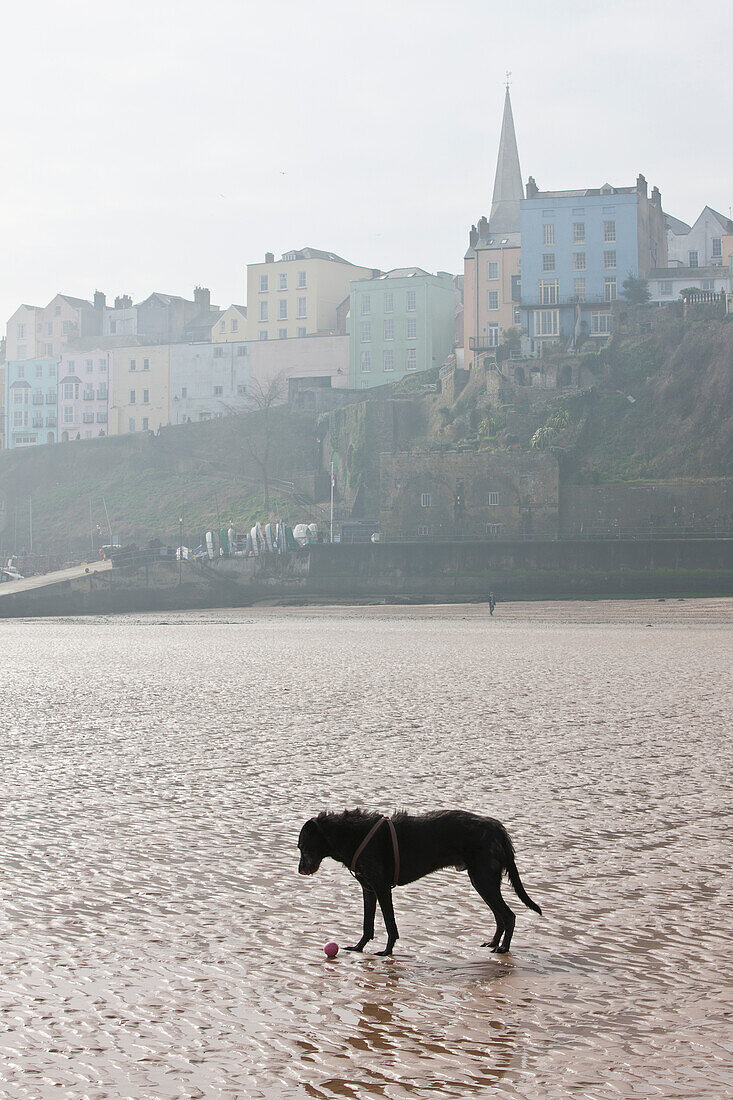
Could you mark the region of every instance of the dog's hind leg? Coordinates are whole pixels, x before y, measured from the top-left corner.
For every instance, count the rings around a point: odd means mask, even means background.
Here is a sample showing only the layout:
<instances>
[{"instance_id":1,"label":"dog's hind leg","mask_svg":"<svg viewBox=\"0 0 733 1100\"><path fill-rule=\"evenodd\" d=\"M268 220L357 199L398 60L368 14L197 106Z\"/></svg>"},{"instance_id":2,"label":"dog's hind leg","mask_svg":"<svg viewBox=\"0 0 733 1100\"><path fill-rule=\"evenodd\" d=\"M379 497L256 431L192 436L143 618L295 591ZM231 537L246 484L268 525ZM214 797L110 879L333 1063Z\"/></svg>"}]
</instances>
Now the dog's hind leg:
<instances>
[{"instance_id":1,"label":"dog's hind leg","mask_svg":"<svg viewBox=\"0 0 733 1100\"><path fill-rule=\"evenodd\" d=\"M377 892L377 897L383 916L388 936L388 940L386 948L382 951L376 952L377 955L384 956L388 956L392 954L393 948L395 943L399 937L393 909L391 890L389 887L380 887Z\"/></svg>"},{"instance_id":2,"label":"dog's hind leg","mask_svg":"<svg viewBox=\"0 0 733 1100\"><path fill-rule=\"evenodd\" d=\"M361 952L366 944L374 938L374 926L376 907L376 896L375 892L363 883L361 883L363 894L364 913L363 922L363 935L357 944L345 948L351 951Z\"/></svg>"},{"instance_id":3,"label":"dog's hind leg","mask_svg":"<svg viewBox=\"0 0 733 1100\"><path fill-rule=\"evenodd\" d=\"M509 949L516 919L515 915L504 900L500 892L501 876L501 869L497 864L493 866L469 866L468 871L471 883L485 902L491 909L495 917L497 928L493 938L481 946L489 946L495 953L506 953Z\"/></svg>"}]
</instances>

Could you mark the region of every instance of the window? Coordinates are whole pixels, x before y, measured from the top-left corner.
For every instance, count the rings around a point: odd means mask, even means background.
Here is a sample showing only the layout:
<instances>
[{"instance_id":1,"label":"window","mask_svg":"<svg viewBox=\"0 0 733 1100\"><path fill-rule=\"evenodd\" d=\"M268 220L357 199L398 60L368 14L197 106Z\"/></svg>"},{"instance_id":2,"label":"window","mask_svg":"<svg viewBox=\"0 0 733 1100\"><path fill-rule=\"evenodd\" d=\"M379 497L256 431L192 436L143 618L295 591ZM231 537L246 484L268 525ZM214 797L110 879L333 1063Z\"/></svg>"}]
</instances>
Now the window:
<instances>
[{"instance_id":1,"label":"window","mask_svg":"<svg viewBox=\"0 0 733 1100\"><path fill-rule=\"evenodd\" d=\"M259 278L259 289L261 293L268 292L268 274L261 274Z\"/></svg>"},{"instance_id":2,"label":"window","mask_svg":"<svg viewBox=\"0 0 733 1100\"><path fill-rule=\"evenodd\" d=\"M68 360L67 365L67 370L70 372L74 372L76 368L75 365L75 360Z\"/></svg>"},{"instance_id":3,"label":"window","mask_svg":"<svg viewBox=\"0 0 733 1100\"><path fill-rule=\"evenodd\" d=\"M116 334L117 330L117 320L110 320L109 324L110 330L110 334Z\"/></svg>"},{"instance_id":4,"label":"window","mask_svg":"<svg viewBox=\"0 0 733 1100\"><path fill-rule=\"evenodd\" d=\"M488 493L488 506L498 506L500 501L500 495L498 491L493 491Z\"/></svg>"},{"instance_id":5,"label":"window","mask_svg":"<svg viewBox=\"0 0 733 1100\"><path fill-rule=\"evenodd\" d=\"M615 277L606 277L604 280L604 301L613 301L617 300L617 281Z\"/></svg>"},{"instance_id":6,"label":"window","mask_svg":"<svg viewBox=\"0 0 733 1100\"><path fill-rule=\"evenodd\" d=\"M35 369L35 374L37 378L42 377L43 375L43 369L42 365L37 365Z\"/></svg>"},{"instance_id":7,"label":"window","mask_svg":"<svg viewBox=\"0 0 733 1100\"><path fill-rule=\"evenodd\" d=\"M714 280L701 280L701 289L707 291L714 291L715 287Z\"/></svg>"},{"instance_id":8,"label":"window","mask_svg":"<svg viewBox=\"0 0 733 1100\"><path fill-rule=\"evenodd\" d=\"M245 356L247 353L247 346L243 344L237 346L236 352L237 356Z\"/></svg>"},{"instance_id":9,"label":"window","mask_svg":"<svg viewBox=\"0 0 733 1100\"><path fill-rule=\"evenodd\" d=\"M278 289L282 291L287 289L287 273L280 273L278 277Z\"/></svg>"},{"instance_id":10,"label":"window","mask_svg":"<svg viewBox=\"0 0 733 1100\"><path fill-rule=\"evenodd\" d=\"M362 351L360 360L361 366L361 372L366 373L370 372L371 368L371 356L369 351Z\"/></svg>"},{"instance_id":11,"label":"window","mask_svg":"<svg viewBox=\"0 0 733 1100\"><path fill-rule=\"evenodd\" d=\"M181 389L181 397L186 399L187 395L187 388L188 387L184 386Z\"/></svg>"},{"instance_id":12,"label":"window","mask_svg":"<svg viewBox=\"0 0 733 1100\"><path fill-rule=\"evenodd\" d=\"M246 395L247 391L247 386L244 384L238 384L237 389L237 393L240 397Z\"/></svg>"},{"instance_id":13,"label":"window","mask_svg":"<svg viewBox=\"0 0 733 1100\"><path fill-rule=\"evenodd\" d=\"M128 431L132 433L136 431L136 422L134 418L130 418L128 421Z\"/></svg>"},{"instance_id":14,"label":"window","mask_svg":"<svg viewBox=\"0 0 733 1100\"><path fill-rule=\"evenodd\" d=\"M23 366L19 366L17 369L17 378L20 379L24 379L25 375L25 371Z\"/></svg>"},{"instance_id":15,"label":"window","mask_svg":"<svg viewBox=\"0 0 733 1100\"><path fill-rule=\"evenodd\" d=\"M361 297L361 315L367 315L371 313L371 302L370 295L366 294Z\"/></svg>"},{"instance_id":16,"label":"window","mask_svg":"<svg viewBox=\"0 0 733 1100\"><path fill-rule=\"evenodd\" d=\"M559 333L559 310L538 310L534 312L534 333L535 337L557 336Z\"/></svg>"},{"instance_id":17,"label":"window","mask_svg":"<svg viewBox=\"0 0 733 1100\"><path fill-rule=\"evenodd\" d=\"M406 297L406 307L407 311L414 311L416 308L416 292L413 290L408 290Z\"/></svg>"},{"instance_id":18,"label":"window","mask_svg":"<svg viewBox=\"0 0 733 1100\"><path fill-rule=\"evenodd\" d=\"M278 339L287 339L287 328L278 328Z\"/></svg>"},{"instance_id":19,"label":"window","mask_svg":"<svg viewBox=\"0 0 733 1100\"><path fill-rule=\"evenodd\" d=\"M288 304L287 299L279 299L278 310L278 319L282 320L287 318L288 315L287 310L287 306Z\"/></svg>"},{"instance_id":20,"label":"window","mask_svg":"<svg viewBox=\"0 0 733 1100\"><path fill-rule=\"evenodd\" d=\"M539 279L539 300L540 304L545 305L558 304L559 300L559 279Z\"/></svg>"},{"instance_id":21,"label":"window","mask_svg":"<svg viewBox=\"0 0 733 1100\"><path fill-rule=\"evenodd\" d=\"M555 257L554 253L543 253L542 260L542 271L555 271Z\"/></svg>"},{"instance_id":22,"label":"window","mask_svg":"<svg viewBox=\"0 0 733 1100\"><path fill-rule=\"evenodd\" d=\"M361 323L361 342L371 342L371 322L367 321Z\"/></svg>"},{"instance_id":23,"label":"window","mask_svg":"<svg viewBox=\"0 0 733 1100\"><path fill-rule=\"evenodd\" d=\"M149 403L149 389L143 389L142 394L142 403L146 404Z\"/></svg>"},{"instance_id":24,"label":"window","mask_svg":"<svg viewBox=\"0 0 733 1100\"><path fill-rule=\"evenodd\" d=\"M76 395L75 392L75 383L62 383L62 396L64 400L73 400Z\"/></svg>"},{"instance_id":25,"label":"window","mask_svg":"<svg viewBox=\"0 0 733 1100\"><path fill-rule=\"evenodd\" d=\"M386 292L383 299L384 313L392 313L394 308L394 300L392 292Z\"/></svg>"},{"instance_id":26,"label":"window","mask_svg":"<svg viewBox=\"0 0 733 1100\"><path fill-rule=\"evenodd\" d=\"M592 335L600 335L610 334L612 330L612 315L608 312L591 312L591 328L590 330Z\"/></svg>"},{"instance_id":27,"label":"window","mask_svg":"<svg viewBox=\"0 0 733 1100\"><path fill-rule=\"evenodd\" d=\"M502 523L487 523L486 526L486 534L492 537L498 537L501 535Z\"/></svg>"},{"instance_id":28,"label":"window","mask_svg":"<svg viewBox=\"0 0 733 1100\"><path fill-rule=\"evenodd\" d=\"M306 328L304 327L298 327L297 330L297 334L298 338L302 338L306 337Z\"/></svg>"},{"instance_id":29,"label":"window","mask_svg":"<svg viewBox=\"0 0 733 1100\"><path fill-rule=\"evenodd\" d=\"M145 431L149 430L149 418L145 417L143 418L142 419L142 424L141 426L143 431Z\"/></svg>"},{"instance_id":30,"label":"window","mask_svg":"<svg viewBox=\"0 0 733 1100\"><path fill-rule=\"evenodd\" d=\"M105 382L99 385L97 392L97 398L101 400L106 400L107 396L107 386Z\"/></svg>"},{"instance_id":31,"label":"window","mask_svg":"<svg viewBox=\"0 0 733 1100\"><path fill-rule=\"evenodd\" d=\"M224 354L224 349L220 346L215 346L213 354L215 358L223 358Z\"/></svg>"},{"instance_id":32,"label":"window","mask_svg":"<svg viewBox=\"0 0 733 1100\"><path fill-rule=\"evenodd\" d=\"M238 319L235 318L231 320L231 332L234 333L238 332Z\"/></svg>"},{"instance_id":33,"label":"window","mask_svg":"<svg viewBox=\"0 0 733 1100\"><path fill-rule=\"evenodd\" d=\"M222 334L226 332L226 322L227 321L224 320L220 321L219 330Z\"/></svg>"},{"instance_id":34,"label":"window","mask_svg":"<svg viewBox=\"0 0 733 1100\"><path fill-rule=\"evenodd\" d=\"M585 223L583 222L573 222L573 243L577 244L580 243L585 243L586 238Z\"/></svg>"},{"instance_id":35,"label":"window","mask_svg":"<svg viewBox=\"0 0 733 1100\"><path fill-rule=\"evenodd\" d=\"M53 334L53 324L54 323L50 322L45 324L45 331L46 335L50 335L49 336Z\"/></svg>"},{"instance_id":36,"label":"window","mask_svg":"<svg viewBox=\"0 0 733 1100\"><path fill-rule=\"evenodd\" d=\"M586 282L585 278L574 278L573 282L574 286L574 297L579 300L584 300L586 295Z\"/></svg>"},{"instance_id":37,"label":"window","mask_svg":"<svg viewBox=\"0 0 733 1100\"><path fill-rule=\"evenodd\" d=\"M259 318L260 322L266 322L268 319L268 300L263 300L259 302Z\"/></svg>"},{"instance_id":38,"label":"window","mask_svg":"<svg viewBox=\"0 0 733 1100\"><path fill-rule=\"evenodd\" d=\"M132 404L136 403L136 391L134 390L130 390L129 393L129 403Z\"/></svg>"},{"instance_id":39,"label":"window","mask_svg":"<svg viewBox=\"0 0 733 1100\"><path fill-rule=\"evenodd\" d=\"M517 326L521 324L521 311L520 307L515 306L513 309L513 324Z\"/></svg>"},{"instance_id":40,"label":"window","mask_svg":"<svg viewBox=\"0 0 733 1100\"><path fill-rule=\"evenodd\" d=\"M699 265L699 256L698 251L690 251L688 255L689 257L689 268L697 268Z\"/></svg>"},{"instance_id":41,"label":"window","mask_svg":"<svg viewBox=\"0 0 733 1100\"><path fill-rule=\"evenodd\" d=\"M421 507L426 508L431 507L431 493L426 492L421 494Z\"/></svg>"},{"instance_id":42,"label":"window","mask_svg":"<svg viewBox=\"0 0 733 1100\"><path fill-rule=\"evenodd\" d=\"M94 389L93 385L89 384L85 386L83 396L84 401L90 401L94 400Z\"/></svg>"},{"instance_id":43,"label":"window","mask_svg":"<svg viewBox=\"0 0 733 1100\"><path fill-rule=\"evenodd\" d=\"M17 324L17 339L25 339L26 333L26 324Z\"/></svg>"},{"instance_id":44,"label":"window","mask_svg":"<svg viewBox=\"0 0 733 1100\"><path fill-rule=\"evenodd\" d=\"M144 358L143 361L143 371L149 371L150 367L150 362L148 358Z\"/></svg>"},{"instance_id":45,"label":"window","mask_svg":"<svg viewBox=\"0 0 733 1100\"><path fill-rule=\"evenodd\" d=\"M498 347L499 341L499 327L498 323L489 323L487 331L487 343L489 347Z\"/></svg>"},{"instance_id":46,"label":"window","mask_svg":"<svg viewBox=\"0 0 733 1100\"><path fill-rule=\"evenodd\" d=\"M67 424L73 422L74 418L74 410L73 406L63 406L63 423Z\"/></svg>"},{"instance_id":47,"label":"window","mask_svg":"<svg viewBox=\"0 0 733 1100\"><path fill-rule=\"evenodd\" d=\"M56 305L54 311L55 316L59 316L61 312L61 307L60 305Z\"/></svg>"},{"instance_id":48,"label":"window","mask_svg":"<svg viewBox=\"0 0 733 1100\"><path fill-rule=\"evenodd\" d=\"M62 322L62 335L68 335L71 331L72 327L71 322L67 320Z\"/></svg>"},{"instance_id":49,"label":"window","mask_svg":"<svg viewBox=\"0 0 733 1100\"><path fill-rule=\"evenodd\" d=\"M498 272L498 262L492 261L487 262L487 280L492 281L498 280L499 275Z\"/></svg>"},{"instance_id":50,"label":"window","mask_svg":"<svg viewBox=\"0 0 733 1100\"><path fill-rule=\"evenodd\" d=\"M406 324L406 339L417 339L417 322L416 318L408 318Z\"/></svg>"},{"instance_id":51,"label":"window","mask_svg":"<svg viewBox=\"0 0 733 1100\"><path fill-rule=\"evenodd\" d=\"M712 238L712 258L722 258L722 238Z\"/></svg>"},{"instance_id":52,"label":"window","mask_svg":"<svg viewBox=\"0 0 733 1100\"><path fill-rule=\"evenodd\" d=\"M307 284L306 283L306 271L298 271L297 276L297 288L305 288Z\"/></svg>"},{"instance_id":53,"label":"window","mask_svg":"<svg viewBox=\"0 0 733 1100\"><path fill-rule=\"evenodd\" d=\"M383 326L384 332L384 341L390 341L394 339L394 323L393 319L386 319Z\"/></svg>"},{"instance_id":54,"label":"window","mask_svg":"<svg viewBox=\"0 0 733 1100\"><path fill-rule=\"evenodd\" d=\"M213 393L214 391L214 396L222 396L223 394L223 386L219 385L215 385L214 388Z\"/></svg>"},{"instance_id":55,"label":"window","mask_svg":"<svg viewBox=\"0 0 733 1100\"><path fill-rule=\"evenodd\" d=\"M550 246L554 246L555 242L555 228L553 223L543 224L543 244L545 247Z\"/></svg>"},{"instance_id":56,"label":"window","mask_svg":"<svg viewBox=\"0 0 733 1100\"><path fill-rule=\"evenodd\" d=\"M574 271L586 271L586 252L573 252L572 266Z\"/></svg>"},{"instance_id":57,"label":"window","mask_svg":"<svg viewBox=\"0 0 733 1100\"><path fill-rule=\"evenodd\" d=\"M616 250L609 250L604 252L604 268L608 269L610 268L614 268L617 266L616 261Z\"/></svg>"},{"instance_id":58,"label":"window","mask_svg":"<svg viewBox=\"0 0 733 1100\"><path fill-rule=\"evenodd\" d=\"M487 306L488 310L498 310L499 306L499 295L498 291L492 290L487 291Z\"/></svg>"},{"instance_id":59,"label":"window","mask_svg":"<svg viewBox=\"0 0 733 1100\"><path fill-rule=\"evenodd\" d=\"M107 363L106 359L100 359L98 363L99 368L100 372L107 373Z\"/></svg>"},{"instance_id":60,"label":"window","mask_svg":"<svg viewBox=\"0 0 733 1100\"><path fill-rule=\"evenodd\" d=\"M136 360L132 358L129 362L129 370L132 371L136 371Z\"/></svg>"},{"instance_id":61,"label":"window","mask_svg":"<svg viewBox=\"0 0 733 1100\"><path fill-rule=\"evenodd\" d=\"M385 349L383 353L383 367L384 371L394 371L394 353L392 349Z\"/></svg>"},{"instance_id":62,"label":"window","mask_svg":"<svg viewBox=\"0 0 733 1100\"><path fill-rule=\"evenodd\" d=\"M306 297L299 297L297 303L297 314L298 318L305 318L307 314L306 313Z\"/></svg>"},{"instance_id":63,"label":"window","mask_svg":"<svg viewBox=\"0 0 733 1100\"><path fill-rule=\"evenodd\" d=\"M94 367L94 363L93 359L87 359L85 362L86 373L93 373Z\"/></svg>"},{"instance_id":64,"label":"window","mask_svg":"<svg viewBox=\"0 0 733 1100\"><path fill-rule=\"evenodd\" d=\"M412 348L413 349L407 349L406 356L406 370L417 370L417 360L416 349Z\"/></svg>"},{"instance_id":65,"label":"window","mask_svg":"<svg viewBox=\"0 0 733 1100\"><path fill-rule=\"evenodd\" d=\"M49 357L53 356L53 344L49 343L44 343L44 352L45 356Z\"/></svg>"},{"instance_id":66,"label":"window","mask_svg":"<svg viewBox=\"0 0 733 1100\"><path fill-rule=\"evenodd\" d=\"M614 219L613 221L603 221L603 238L604 242L616 242L616 223Z\"/></svg>"},{"instance_id":67,"label":"window","mask_svg":"<svg viewBox=\"0 0 733 1100\"><path fill-rule=\"evenodd\" d=\"M671 297L672 295L672 281L663 281L659 283L659 292L660 296Z\"/></svg>"},{"instance_id":68,"label":"window","mask_svg":"<svg viewBox=\"0 0 733 1100\"><path fill-rule=\"evenodd\" d=\"M261 330L260 329L258 339L259 337L259 341L266 341L268 338L268 334L267 330Z\"/></svg>"},{"instance_id":69,"label":"window","mask_svg":"<svg viewBox=\"0 0 733 1100\"><path fill-rule=\"evenodd\" d=\"M17 345L17 358L20 360L25 360L27 357L27 349L26 345Z\"/></svg>"},{"instance_id":70,"label":"window","mask_svg":"<svg viewBox=\"0 0 733 1100\"><path fill-rule=\"evenodd\" d=\"M97 412L96 419L97 423L106 423L108 418L107 410L102 410Z\"/></svg>"},{"instance_id":71,"label":"window","mask_svg":"<svg viewBox=\"0 0 733 1100\"><path fill-rule=\"evenodd\" d=\"M432 535L432 527L428 526L417 526L417 533L418 537L422 536L424 537Z\"/></svg>"}]
</instances>

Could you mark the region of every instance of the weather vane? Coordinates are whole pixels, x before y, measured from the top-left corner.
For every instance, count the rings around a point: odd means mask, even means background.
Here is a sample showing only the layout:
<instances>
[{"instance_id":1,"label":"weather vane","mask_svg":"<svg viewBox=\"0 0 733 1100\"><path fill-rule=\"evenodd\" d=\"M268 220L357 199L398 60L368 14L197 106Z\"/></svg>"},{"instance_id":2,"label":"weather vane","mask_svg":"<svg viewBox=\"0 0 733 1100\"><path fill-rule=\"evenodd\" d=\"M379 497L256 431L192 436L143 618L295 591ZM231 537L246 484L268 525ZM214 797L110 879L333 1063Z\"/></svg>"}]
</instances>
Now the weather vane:
<instances>
[{"instance_id":1,"label":"weather vane","mask_svg":"<svg viewBox=\"0 0 733 1100\"><path fill-rule=\"evenodd\" d=\"M512 74L510 70L506 70L506 89L508 92L510 84L511 83L510 78Z\"/></svg>"}]
</instances>

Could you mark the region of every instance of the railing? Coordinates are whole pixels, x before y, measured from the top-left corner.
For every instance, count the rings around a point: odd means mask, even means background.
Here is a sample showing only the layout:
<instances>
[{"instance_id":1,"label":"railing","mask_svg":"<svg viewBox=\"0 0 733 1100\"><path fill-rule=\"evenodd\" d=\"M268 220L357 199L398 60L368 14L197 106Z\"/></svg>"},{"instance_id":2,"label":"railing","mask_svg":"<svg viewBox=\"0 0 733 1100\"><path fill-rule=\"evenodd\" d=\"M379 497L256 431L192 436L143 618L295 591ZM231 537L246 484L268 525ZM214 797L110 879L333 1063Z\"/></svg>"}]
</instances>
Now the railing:
<instances>
[{"instance_id":1,"label":"railing","mask_svg":"<svg viewBox=\"0 0 733 1100\"><path fill-rule=\"evenodd\" d=\"M563 306L590 305L610 305L619 299L609 299L601 294L580 296L568 295L558 295L554 301L539 301L539 295L524 298L521 303L522 309L544 309Z\"/></svg>"},{"instance_id":2,"label":"railing","mask_svg":"<svg viewBox=\"0 0 733 1100\"><path fill-rule=\"evenodd\" d=\"M53 404L54 406L57 402L57 398L55 394L46 394L45 401L46 404L49 405Z\"/></svg>"}]
</instances>

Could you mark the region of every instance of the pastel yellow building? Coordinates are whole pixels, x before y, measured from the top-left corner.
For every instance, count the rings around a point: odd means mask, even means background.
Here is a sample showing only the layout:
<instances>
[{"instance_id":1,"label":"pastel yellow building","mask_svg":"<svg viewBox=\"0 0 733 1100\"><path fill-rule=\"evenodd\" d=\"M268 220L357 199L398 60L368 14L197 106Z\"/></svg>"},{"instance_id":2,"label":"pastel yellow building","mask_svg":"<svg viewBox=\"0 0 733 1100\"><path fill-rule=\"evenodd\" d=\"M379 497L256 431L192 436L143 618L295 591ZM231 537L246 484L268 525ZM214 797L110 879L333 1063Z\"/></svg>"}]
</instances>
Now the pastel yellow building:
<instances>
[{"instance_id":1,"label":"pastel yellow building","mask_svg":"<svg viewBox=\"0 0 733 1100\"><path fill-rule=\"evenodd\" d=\"M166 344L120 346L111 351L109 435L117 435L143 431L154 431L170 422L171 344Z\"/></svg>"},{"instance_id":2,"label":"pastel yellow building","mask_svg":"<svg viewBox=\"0 0 733 1100\"><path fill-rule=\"evenodd\" d=\"M349 296L349 283L354 280L369 278L378 273L372 269L354 265L332 253L310 248L285 252L278 262L272 253L267 253L264 263L247 265L247 312L246 331L248 340L270 340L303 337L337 331L337 307Z\"/></svg>"},{"instance_id":3,"label":"pastel yellow building","mask_svg":"<svg viewBox=\"0 0 733 1100\"><path fill-rule=\"evenodd\" d=\"M240 342L246 339L245 330L247 315L247 309L243 305L232 304L228 309L224 311L212 326L211 331L211 341L216 343L227 342Z\"/></svg>"}]
</instances>

